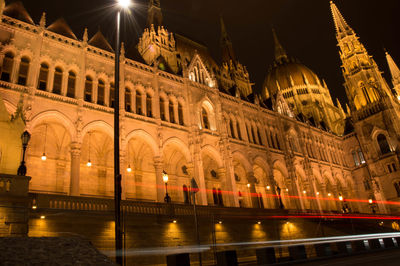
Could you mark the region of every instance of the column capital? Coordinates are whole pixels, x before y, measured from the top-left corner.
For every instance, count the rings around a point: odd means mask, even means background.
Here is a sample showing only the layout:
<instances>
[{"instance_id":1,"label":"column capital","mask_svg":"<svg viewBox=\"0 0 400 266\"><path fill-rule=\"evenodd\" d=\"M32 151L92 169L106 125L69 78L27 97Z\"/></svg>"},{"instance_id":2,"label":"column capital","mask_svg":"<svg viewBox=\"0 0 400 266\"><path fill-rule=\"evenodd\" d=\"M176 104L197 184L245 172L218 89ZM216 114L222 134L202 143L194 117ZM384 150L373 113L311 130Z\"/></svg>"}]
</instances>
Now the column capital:
<instances>
[{"instance_id":1,"label":"column capital","mask_svg":"<svg viewBox=\"0 0 400 266\"><path fill-rule=\"evenodd\" d=\"M81 152L81 143L76 142L72 142L70 145L71 153L74 156L79 156Z\"/></svg>"}]
</instances>

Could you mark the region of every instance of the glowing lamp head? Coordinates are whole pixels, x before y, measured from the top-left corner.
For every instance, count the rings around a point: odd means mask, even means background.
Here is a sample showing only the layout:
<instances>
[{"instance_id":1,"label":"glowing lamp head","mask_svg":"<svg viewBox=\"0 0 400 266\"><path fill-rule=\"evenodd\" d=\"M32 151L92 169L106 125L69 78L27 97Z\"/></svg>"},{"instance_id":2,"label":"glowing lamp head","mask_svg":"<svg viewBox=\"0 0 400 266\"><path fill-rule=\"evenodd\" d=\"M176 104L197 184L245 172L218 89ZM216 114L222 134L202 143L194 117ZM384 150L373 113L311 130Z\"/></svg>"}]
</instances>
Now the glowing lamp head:
<instances>
[{"instance_id":1,"label":"glowing lamp head","mask_svg":"<svg viewBox=\"0 0 400 266\"><path fill-rule=\"evenodd\" d=\"M177 222L177 220L173 220L173 223L176 224Z\"/></svg>"},{"instance_id":2,"label":"glowing lamp head","mask_svg":"<svg viewBox=\"0 0 400 266\"><path fill-rule=\"evenodd\" d=\"M247 187L250 188L251 184L249 183L248 182Z\"/></svg>"},{"instance_id":3,"label":"glowing lamp head","mask_svg":"<svg viewBox=\"0 0 400 266\"><path fill-rule=\"evenodd\" d=\"M400 102L400 95L398 95L397 98Z\"/></svg>"},{"instance_id":4,"label":"glowing lamp head","mask_svg":"<svg viewBox=\"0 0 400 266\"><path fill-rule=\"evenodd\" d=\"M260 225L261 225L261 221L258 221L257 224Z\"/></svg>"},{"instance_id":5,"label":"glowing lamp head","mask_svg":"<svg viewBox=\"0 0 400 266\"><path fill-rule=\"evenodd\" d=\"M47 157L45 153L43 153L42 157L41 155L41 160L44 161L48 160L47 159Z\"/></svg>"},{"instance_id":6,"label":"glowing lamp head","mask_svg":"<svg viewBox=\"0 0 400 266\"><path fill-rule=\"evenodd\" d=\"M286 192L289 192L289 190L290 189L286 188Z\"/></svg>"},{"instance_id":7,"label":"glowing lamp head","mask_svg":"<svg viewBox=\"0 0 400 266\"><path fill-rule=\"evenodd\" d=\"M304 189L303 194L306 194L306 191Z\"/></svg>"},{"instance_id":8,"label":"glowing lamp head","mask_svg":"<svg viewBox=\"0 0 400 266\"><path fill-rule=\"evenodd\" d=\"M89 160L88 159L87 166L89 167L93 166L92 165L91 161Z\"/></svg>"},{"instance_id":9,"label":"glowing lamp head","mask_svg":"<svg viewBox=\"0 0 400 266\"><path fill-rule=\"evenodd\" d=\"M220 224L222 224L222 221L217 222Z\"/></svg>"},{"instance_id":10,"label":"glowing lamp head","mask_svg":"<svg viewBox=\"0 0 400 266\"><path fill-rule=\"evenodd\" d=\"M374 200L370 199L368 200L369 204L372 204L374 202L372 201Z\"/></svg>"},{"instance_id":11,"label":"glowing lamp head","mask_svg":"<svg viewBox=\"0 0 400 266\"><path fill-rule=\"evenodd\" d=\"M122 8L126 9L127 7L128 9L131 4L131 1L129 0L119 0L117 1L119 6Z\"/></svg>"},{"instance_id":12,"label":"glowing lamp head","mask_svg":"<svg viewBox=\"0 0 400 266\"><path fill-rule=\"evenodd\" d=\"M130 165L129 165L127 169L127 172L130 173L132 172L132 169Z\"/></svg>"},{"instance_id":13,"label":"glowing lamp head","mask_svg":"<svg viewBox=\"0 0 400 266\"><path fill-rule=\"evenodd\" d=\"M340 202L341 201L343 201L343 196L341 194L339 197Z\"/></svg>"},{"instance_id":14,"label":"glowing lamp head","mask_svg":"<svg viewBox=\"0 0 400 266\"><path fill-rule=\"evenodd\" d=\"M326 194L330 197L332 194L330 193Z\"/></svg>"},{"instance_id":15,"label":"glowing lamp head","mask_svg":"<svg viewBox=\"0 0 400 266\"><path fill-rule=\"evenodd\" d=\"M40 219L45 219L45 216L43 214L41 217L40 215Z\"/></svg>"},{"instance_id":16,"label":"glowing lamp head","mask_svg":"<svg viewBox=\"0 0 400 266\"><path fill-rule=\"evenodd\" d=\"M320 193L321 192L316 192L316 195L319 195Z\"/></svg>"},{"instance_id":17,"label":"glowing lamp head","mask_svg":"<svg viewBox=\"0 0 400 266\"><path fill-rule=\"evenodd\" d=\"M271 188L269 185L265 188L268 190L272 189Z\"/></svg>"},{"instance_id":18,"label":"glowing lamp head","mask_svg":"<svg viewBox=\"0 0 400 266\"><path fill-rule=\"evenodd\" d=\"M37 209L37 207L38 206L34 205L33 204L32 209Z\"/></svg>"},{"instance_id":19,"label":"glowing lamp head","mask_svg":"<svg viewBox=\"0 0 400 266\"><path fill-rule=\"evenodd\" d=\"M164 171L163 172L163 179L164 183L167 183L169 178L167 173Z\"/></svg>"}]
</instances>

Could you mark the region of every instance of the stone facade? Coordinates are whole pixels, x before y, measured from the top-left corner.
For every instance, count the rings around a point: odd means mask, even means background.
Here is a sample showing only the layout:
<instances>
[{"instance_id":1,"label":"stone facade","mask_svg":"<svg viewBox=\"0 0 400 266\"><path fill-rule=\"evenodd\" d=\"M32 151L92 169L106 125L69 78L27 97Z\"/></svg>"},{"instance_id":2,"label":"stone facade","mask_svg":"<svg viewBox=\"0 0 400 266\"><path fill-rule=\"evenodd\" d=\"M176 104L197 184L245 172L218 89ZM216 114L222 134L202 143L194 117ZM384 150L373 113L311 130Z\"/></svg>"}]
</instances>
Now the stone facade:
<instances>
[{"instance_id":1,"label":"stone facade","mask_svg":"<svg viewBox=\"0 0 400 266\"><path fill-rule=\"evenodd\" d=\"M304 91L307 95L288 97L277 79L275 89L267 87L268 94L262 96L253 93L249 74L246 69L235 57L232 44L223 21L221 44L224 56L220 65L210 56L206 47L180 35L171 33L163 27L160 1L149 1L149 24L136 47L129 49L121 48L121 81L120 86L121 156L123 199L164 202L163 170L169 174L168 191L174 203L189 203L188 190L191 178L195 178L200 188L199 203L203 205L213 205L329 211L341 211L345 205L352 211L369 212L374 208L382 213L392 211L383 204L368 204L368 199L399 201L400 189L396 174L400 167L396 151L398 144L398 116L399 104L373 62L333 3L332 7L345 71L346 87L351 108L347 113L333 103L326 85L310 70L299 64L288 77L291 92ZM19 112L32 136L27 153L28 175L32 177L29 192L94 197L113 197L113 161L114 51L100 31L89 40L87 30L80 41L64 20L58 20L47 27L45 13L36 25L21 4L14 3L5 7L1 15L0 34L1 53L0 102L4 104L8 117ZM367 87L374 100L366 102L355 96L355 84L369 75L373 76L375 86L383 89L377 94L375 87ZM354 70L348 70L349 61L365 60L369 63ZM346 54L346 41L352 42L360 51L354 55ZM351 201L343 202L337 200L341 196L345 199L362 199L362 202ZM293 77L303 77L304 84L294 81ZM340 31L345 24L345 32Z\"/></svg>"}]
</instances>

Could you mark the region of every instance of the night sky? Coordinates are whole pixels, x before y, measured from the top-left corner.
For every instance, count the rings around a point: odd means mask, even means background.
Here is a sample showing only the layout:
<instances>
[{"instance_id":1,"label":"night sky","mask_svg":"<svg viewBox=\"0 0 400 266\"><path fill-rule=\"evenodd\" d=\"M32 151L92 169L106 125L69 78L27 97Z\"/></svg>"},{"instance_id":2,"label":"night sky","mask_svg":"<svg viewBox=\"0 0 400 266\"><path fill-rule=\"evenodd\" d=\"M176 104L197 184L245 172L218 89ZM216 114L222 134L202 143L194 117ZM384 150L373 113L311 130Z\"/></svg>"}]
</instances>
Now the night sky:
<instances>
[{"instance_id":1,"label":"night sky","mask_svg":"<svg viewBox=\"0 0 400 266\"><path fill-rule=\"evenodd\" d=\"M289 55L296 57L304 64L316 72L319 77L325 79L334 100L337 96L344 104L346 100L340 66L340 62L334 28L328 0L161 0L165 26L169 31L182 34L206 45L217 62L220 62L220 34L219 15L223 14L226 26L233 42L235 51L239 61L247 67L256 89L260 89L273 58L273 42L271 32L271 25L275 28L282 43ZM391 85L383 49L386 48L400 66L400 35L398 31L400 4L400 0L336 0L335 2L349 24L354 29L369 52L374 58ZM84 27L88 27L90 38L100 28L113 45L115 12L112 6L115 0L22 0L24 5L37 24L44 10L47 14L47 26L60 17L65 18L77 36L81 40ZM146 23L147 9L147 0L136 0L130 18L125 21L123 40L130 46L135 45Z\"/></svg>"}]
</instances>

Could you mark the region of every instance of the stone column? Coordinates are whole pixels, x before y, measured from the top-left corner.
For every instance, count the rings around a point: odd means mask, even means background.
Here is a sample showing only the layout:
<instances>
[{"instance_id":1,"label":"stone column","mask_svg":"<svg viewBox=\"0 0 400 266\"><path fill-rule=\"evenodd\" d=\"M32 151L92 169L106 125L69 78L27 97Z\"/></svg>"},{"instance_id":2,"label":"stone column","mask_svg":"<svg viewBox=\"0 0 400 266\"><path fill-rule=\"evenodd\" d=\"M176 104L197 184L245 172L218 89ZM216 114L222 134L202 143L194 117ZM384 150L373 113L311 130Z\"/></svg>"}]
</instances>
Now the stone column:
<instances>
[{"instance_id":1,"label":"stone column","mask_svg":"<svg viewBox=\"0 0 400 266\"><path fill-rule=\"evenodd\" d=\"M191 177L195 177L195 179L197 183L200 190L196 195L196 199L198 204L201 205L208 205L207 198L207 194L205 182L204 175L203 163L201 158L200 153L195 153L195 157L194 166L189 166L188 169L190 176Z\"/></svg>"},{"instance_id":2,"label":"stone column","mask_svg":"<svg viewBox=\"0 0 400 266\"><path fill-rule=\"evenodd\" d=\"M61 93L61 95L65 96L67 95L68 81L68 74L70 74L66 71L64 71L62 75Z\"/></svg>"},{"instance_id":3,"label":"stone column","mask_svg":"<svg viewBox=\"0 0 400 266\"><path fill-rule=\"evenodd\" d=\"M81 148L81 144L79 143L72 143L71 146L71 170L70 175L71 173L70 182L70 195L73 196L79 196L80 194L80 164Z\"/></svg>"},{"instance_id":4,"label":"stone column","mask_svg":"<svg viewBox=\"0 0 400 266\"><path fill-rule=\"evenodd\" d=\"M163 180L163 163L161 158L159 157L155 157L154 160L155 163L154 164L156 175L156 182L157 198L157 202L164 202L165 192L165 186Z\"/></svg>"}]
</instances>

